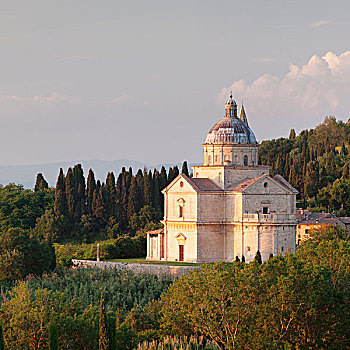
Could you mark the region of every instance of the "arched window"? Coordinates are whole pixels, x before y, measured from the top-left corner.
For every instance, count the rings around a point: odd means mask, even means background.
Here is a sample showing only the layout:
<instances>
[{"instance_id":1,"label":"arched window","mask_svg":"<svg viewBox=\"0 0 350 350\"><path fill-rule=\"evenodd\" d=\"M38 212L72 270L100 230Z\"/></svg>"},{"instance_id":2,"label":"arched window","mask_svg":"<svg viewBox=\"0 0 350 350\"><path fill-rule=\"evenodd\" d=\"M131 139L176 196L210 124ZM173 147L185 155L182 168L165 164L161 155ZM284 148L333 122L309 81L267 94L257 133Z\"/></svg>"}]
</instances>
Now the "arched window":
<instances>
[{"instance_id":1,"label":"arched window","mask_svg":"<svg viewBox=\"0 0 350 350\"><path fill-rule=\"evenodd\" d=\"M248 164L248 157L246 154L244 157L244 166L247 166Z\"/></svg>"},{"instance_id":2,"label":"arched window","mask_svg":"<svg viewBox=\"0 0 350 350\"><path fill-rule=\"evenodd\" d=\"M211 157L212 156L208 155L208 163L212 162L211 161Z\"/></svg>"},{"instance_id":3,"label":"arched window","mask_svg":"<svg viewBox=\"0 0 350 350\"><path fill-rule=\"evenodd\" d=\"M219 173L218 176L218 182L221 183L222 182L221 173Z\"/></svg>"},{"instance_id":4,"label":"arched window","mask_svg":"<svg viewBox=\"0 0 350 350\"><path fill-rule=\"evenodd\" d=\"M218 155L216 155L215 157L215 161L217 164L218 160Z\"/></svg>"},{"instance_id":5,"label":"arched window","mask_svg":"<svg viewBox=\"0 0 350 350\"><path fill-rule=\"evenodd\" d=\"M181 217L182 219L183 215L183 206L179 206L179 217Z\"/></svg>"}]
</instances>

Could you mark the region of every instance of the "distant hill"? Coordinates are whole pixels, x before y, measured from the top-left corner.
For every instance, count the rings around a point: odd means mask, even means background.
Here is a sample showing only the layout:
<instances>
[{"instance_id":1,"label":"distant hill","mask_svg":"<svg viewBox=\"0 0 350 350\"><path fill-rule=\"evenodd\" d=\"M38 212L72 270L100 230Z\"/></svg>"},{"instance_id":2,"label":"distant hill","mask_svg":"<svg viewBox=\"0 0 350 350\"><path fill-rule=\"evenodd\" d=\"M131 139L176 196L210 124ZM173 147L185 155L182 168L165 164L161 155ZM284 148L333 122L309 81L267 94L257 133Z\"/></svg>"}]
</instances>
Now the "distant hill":
<instances>
[{"instance_id":1,"label":"distant hill","mask_svg":"<svg viewBox=\"0 0 350 350\"><path fill-rule=\"evenodd\" d=\"M116 176L117 177L123 166L127 169L131 166L135 172L136 170L145 168L150 169L156 168L159 169L164 165L167 169L172 166L177 165L181 171L182 164L164 164L152 165L133 160L123 159L113 161L95 160L88 160L64 162L60 162L41 164L7 166L0 166L0 184L5 185L12 182L12 183L21 184L26 188L33 188L34 186L37 173L42 173L50 186L55 186L56 184L58 174L61 167L66 171L69 167L72 167L76 164L82 164L86 177L90 168L92 168L97 179L104 181L108 172L113 171Z\"/></svg>"}]
</instances>

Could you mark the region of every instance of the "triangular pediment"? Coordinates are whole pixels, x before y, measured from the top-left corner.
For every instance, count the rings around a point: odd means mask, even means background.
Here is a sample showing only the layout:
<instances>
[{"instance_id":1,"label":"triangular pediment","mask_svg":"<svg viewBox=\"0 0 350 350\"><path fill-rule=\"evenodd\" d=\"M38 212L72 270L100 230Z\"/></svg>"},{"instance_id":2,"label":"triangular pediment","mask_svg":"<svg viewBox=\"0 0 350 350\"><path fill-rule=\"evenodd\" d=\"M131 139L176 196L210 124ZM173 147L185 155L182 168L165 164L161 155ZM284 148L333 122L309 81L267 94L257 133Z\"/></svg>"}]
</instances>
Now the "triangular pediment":
<instances>
[{"instance_id":1,"label":"triangular pediment","mask_svg":"<svg viewBox=\"0 0 350 350\"><path fill-rule=\"evenodd\" d=\"M168 186L161 191L163 194L174 191L175 192L198 192L200 191L198 187L185 175L183 174L179 174Z\"/></svg>"}]
</instances>

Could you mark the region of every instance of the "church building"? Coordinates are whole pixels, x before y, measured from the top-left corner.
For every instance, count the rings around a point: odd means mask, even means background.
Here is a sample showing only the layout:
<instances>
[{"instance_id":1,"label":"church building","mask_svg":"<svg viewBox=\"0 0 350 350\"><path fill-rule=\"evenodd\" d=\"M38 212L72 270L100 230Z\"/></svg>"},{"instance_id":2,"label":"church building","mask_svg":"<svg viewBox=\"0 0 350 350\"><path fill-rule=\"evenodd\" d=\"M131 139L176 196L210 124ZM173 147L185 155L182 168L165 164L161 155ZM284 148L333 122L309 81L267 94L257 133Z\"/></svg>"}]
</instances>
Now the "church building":
<instances>
[{"instance_id":1,"label":"church building","mask_svg":"<svg viewBox=\"0 0 350 350\"><path fill-rule=\"evenodd\" d=\"M225 106L225 116L210 129L203 146L204 164L193 166L193 178L180 173L162 192L164 196L164 229L147 232L147 260L198 262L234 261L238 255L240 259L244 256L246 262L252 261L259 250L264 262L271 254L276 255L295 251L296 241L296 191L281 175L269 176L270 166L258 165L258 145L254 134L249 125L243 105L238 116L237 105L231 95Z\"/></svg>"}]
</instances>

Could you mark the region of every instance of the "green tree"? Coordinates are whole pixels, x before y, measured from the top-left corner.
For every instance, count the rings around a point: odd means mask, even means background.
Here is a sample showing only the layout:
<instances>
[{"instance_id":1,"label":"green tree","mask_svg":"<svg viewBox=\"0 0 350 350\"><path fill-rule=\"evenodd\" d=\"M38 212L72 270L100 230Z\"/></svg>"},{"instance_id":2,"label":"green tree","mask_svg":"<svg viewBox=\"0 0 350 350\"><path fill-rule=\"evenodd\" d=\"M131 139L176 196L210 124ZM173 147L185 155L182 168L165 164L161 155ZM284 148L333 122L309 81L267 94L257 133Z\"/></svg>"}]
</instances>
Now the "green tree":
<instances>
[{"instance_id":1,"label":"green tree","mask_svg":"<svg viewBox=\"0 0 350 350\"><path fill-rule=\"evenodd\" d=\"M0 323L0 350L5 350L4 335L3 330L3 326L1 322Z\"/></svg>"},{"instance_id":2,"label":"green tree","mask_svg":"<svg viewBox=\"0 0 350 350\"><path fill-rule=\"evenodd\" d=\"M91 215L92 213L92 207L93 195L94 191L96 188L96 184L95 177L94 173L92 169L90 169L88 174L87 183L87 213Z\"/></svg>"},{"instance_id":3,"label":"green tree","mask_svg":"<svg viewBox=\"0 0 350 350\"><path fill-rule=\"evenodd\" d=\"M187 162L188 161L184 161L182 166L182 170L181 173L184 174L189 177L190 176L189 173Z\"/></svg>"},{"instance_id":4,"label":"green tree","mask_svg":"<svg viewBox=\"0 0 350 350\"><path fill-rule=\"evenodd\" d=\"M139 194L137 182L135 177L132 177L129 194L127 212L127 216L129 220L136 212L137 214L140 209L140 194Z\"/></svg>"},{"instance_id":5,"label":"green tree","mask_svg":"<svg viewBox=\"0 0 350 350\"><path fill-rule=\"evenodd\" d=\"M104 299L104 293L102 290L101 294L100 303L100 308L99 329L99 350L108 350L109 344L107 325L106 313Z\"/></svg>"},{"instance_id":6,"label":"green tree","mask_svg":"<svg viewBox=\"0 0 350 350\"><path fill-rule=\"evenodd\" d=\"M51 322L50 321L49 330L49 349L52 350L58 350L58 334L57 325L55 321Z\"/></svg>"},{"instance_id":7,"label":"green tree","mask_svg":"<svg viewBox=\"0 0 350 350\"><path fill-rule=\"evenodd\" d=\"M40 191L47 189L48 189L48 184L44 177L43 177L42 173L38 173L36 179L36 181L34 190L35 192Z\"/></svg>"},{"instance_id":8,"label":"green tree","mask_svg":"<svg viewBox=\"0 0 350 350\"><path fill-rule=\"evenodd\" d=\"M41 275L45 271L52 270L55 266L55 256L54 251L47 242L40 243L34 239L30 239L27 233L20 229L12 228L0 236L0 281L12 280L25 277L29 274Z\"/></svg>"},{"instance_id":9,"label":"green tree","mask_svg":"<svg viewBox=\"0 0 350 350\"><path fill-rule=\"evenodd\" d=\"M262 264L262 259L260 251L258 250L256 253L254 260L259 264Z\"/></svg>"},{"instance_id":10,"label":"green tree","mask_svg":"<svg viewBox=\"0 0 350 350\"><path fill-rule=\"evenodd\" d=\"M54 210L55 214L59 216L61 215L66 216L67 214L67 201L66 194L65 177L63 171L61 167L59 174L56 185L55 194L54 206Z\"/></svg>"}]
</instances>

